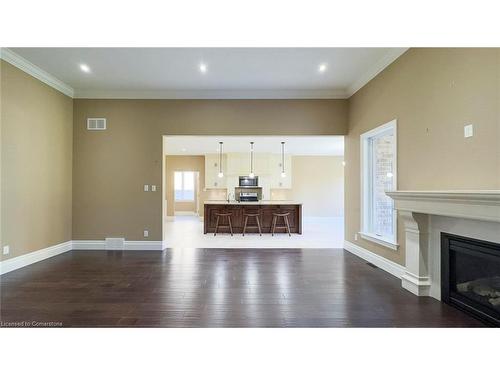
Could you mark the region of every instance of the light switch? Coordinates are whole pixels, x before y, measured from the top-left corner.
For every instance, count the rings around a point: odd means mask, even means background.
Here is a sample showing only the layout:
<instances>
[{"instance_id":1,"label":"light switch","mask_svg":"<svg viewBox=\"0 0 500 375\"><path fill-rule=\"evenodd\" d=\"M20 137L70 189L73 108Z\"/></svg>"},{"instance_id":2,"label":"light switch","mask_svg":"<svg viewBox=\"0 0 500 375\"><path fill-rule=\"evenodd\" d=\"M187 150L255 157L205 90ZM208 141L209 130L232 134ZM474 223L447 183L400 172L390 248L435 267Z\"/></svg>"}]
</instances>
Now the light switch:
<instances>
[{"instance_id":1,"label":"light switch","mask_svg":"<svg viewBox=\"0 0 500 375\"><path fill-rule=\"evenodd\" d=\"M149 237L149 231L148 230L144 230L144 234L143 232L144 237Z\"/></svg>"},{"instance_id":2,"label":"light switch","mask_svg":"<svg viewBox=\"0 0 500 375\"><path fill-rule=\"evenodd\" d=\"M465 138L472 137L473 135L473 125L471 124L464 126L464 136Z\"/></svg>"},{"instance_id":3,"label":"light switch","mask_svg":"<svg viewBox=\"0 0 500 375\"><path fill-rule=\"evenodd\" d=\"M154 192L156 191L156 185L151 185L151 191Z\"/></svg>"},{"instance_id":4,"label":"light switch","mask_svg":"<svg viewBox=\"0 0 500 375\"><path fill-rule=\"evenodd\" d=\"M149 185L144 185L144 191L147 192L149 191Z\"/></svg>"},{"instance_id":5,"label":"light switch","mask_svg":"<svg viewBox=\"0 0 500 375\"><path fill-rule=\"evenodd\" d=\"M10 251L10 247L8 246L4 246L3 249L3 255L8 255Z\"/></svg>"}]
</instances>

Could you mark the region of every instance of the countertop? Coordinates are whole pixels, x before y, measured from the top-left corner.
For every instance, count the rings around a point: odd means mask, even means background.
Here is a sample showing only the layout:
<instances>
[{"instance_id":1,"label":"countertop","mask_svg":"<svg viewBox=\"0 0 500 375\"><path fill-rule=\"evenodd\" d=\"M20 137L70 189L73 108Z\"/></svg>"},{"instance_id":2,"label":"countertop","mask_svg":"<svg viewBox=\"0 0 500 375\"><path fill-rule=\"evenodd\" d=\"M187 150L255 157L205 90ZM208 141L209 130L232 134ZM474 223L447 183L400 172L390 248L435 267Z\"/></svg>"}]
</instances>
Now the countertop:
<instances>
[{"instance_id":1,"label":"countertop","mask_svg":"<svg viewBox=\"0 0 500 375\"><path fill-rule=\"evenodd\" d=\"M283 200L264 200L253 202L244 202L232 201L228 202L227 200L210 200L208 201L204 201L205 206L206 205L261 205L302 205L302 203L297 201Z\"/></svg>"}]
</instances>

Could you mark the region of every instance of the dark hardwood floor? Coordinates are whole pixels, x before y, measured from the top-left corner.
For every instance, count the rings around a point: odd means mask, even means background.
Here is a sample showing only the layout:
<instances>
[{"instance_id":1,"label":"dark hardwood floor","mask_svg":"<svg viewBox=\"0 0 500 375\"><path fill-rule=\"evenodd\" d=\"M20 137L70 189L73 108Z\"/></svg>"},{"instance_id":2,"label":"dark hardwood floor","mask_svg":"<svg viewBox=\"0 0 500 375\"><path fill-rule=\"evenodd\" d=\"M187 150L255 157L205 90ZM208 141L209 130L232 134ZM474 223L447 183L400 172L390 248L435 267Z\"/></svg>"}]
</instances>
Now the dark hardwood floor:
<instances>
[{"instance_id":1,"label":"dark hardwood floor","mask_svg":"<svg viewBox=\"0 0 500 375\"><path fill-rule=\"evenodd\" d=\"M358 257L339 249L320 250L302 249L171 249L164 251L72 251L1 276L0 285L1 300L0 319L3 323L24 321L31 322L60 322L65 327L366 327L470 327L483 326L480 322L451 307L430 298L419 298L401 288L399 280L379 269L372 267Z\"/></svg>"}]
</instances>

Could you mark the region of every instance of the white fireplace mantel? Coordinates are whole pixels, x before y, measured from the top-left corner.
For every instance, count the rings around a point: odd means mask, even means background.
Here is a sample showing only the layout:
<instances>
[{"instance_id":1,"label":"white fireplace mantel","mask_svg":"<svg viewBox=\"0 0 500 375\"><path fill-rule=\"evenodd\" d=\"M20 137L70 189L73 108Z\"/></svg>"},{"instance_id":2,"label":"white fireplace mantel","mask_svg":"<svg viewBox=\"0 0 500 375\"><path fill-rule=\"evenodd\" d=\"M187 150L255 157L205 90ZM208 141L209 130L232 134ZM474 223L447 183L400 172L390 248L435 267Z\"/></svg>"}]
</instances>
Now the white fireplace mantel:
<instances>
[{"instance_id":1,"label":"white fireplace mantel","mask_svg":"<svg viewBox=\"0 0 500 375\"><path fill-rule=\"evenodd\" d=\"M500 233L500 194L500 190L481 190L469 191L462 190L460 191L394 191L386 193L395 201L395 208L404 222L405 232L406 264L406 270L402 278L402 286L417 295L422 296L432 295L438 299L441 293L431 293L431 286L438 284L440 280L433 280L431 269L436 269L436 265L432 263L431 259L439 259L436 255L439 245L436 240L437 236L432 233L431 217L438 216L450 218L467 219L468 227L468 235L474 235L474 228L483 233L486 226L490 232ZM436 278L436 271L433 277Z\"/></svg>"},{"instance_id":2,"label":"white fireplace mantel","mask_svg":"<svg viewBox=\"0 0 500 375\"><path fill-rule=\"evenodd\" d=\"M500 222L500 190L479 190L475 191L398 191L386 192L390 197L395 200L395 209L402 211L408 211L427 214L480 220Z\"/></svg>"}]
</instances>

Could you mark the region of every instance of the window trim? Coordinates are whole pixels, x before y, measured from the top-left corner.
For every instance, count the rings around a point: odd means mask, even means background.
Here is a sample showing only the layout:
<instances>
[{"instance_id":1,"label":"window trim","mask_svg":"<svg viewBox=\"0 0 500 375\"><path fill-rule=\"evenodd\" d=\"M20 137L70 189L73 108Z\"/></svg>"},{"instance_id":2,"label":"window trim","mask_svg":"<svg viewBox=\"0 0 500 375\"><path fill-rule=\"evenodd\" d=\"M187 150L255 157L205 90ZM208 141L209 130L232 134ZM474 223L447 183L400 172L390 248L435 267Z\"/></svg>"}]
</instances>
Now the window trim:
<instances>
[{"instance_id":1,"label":"window trim","mask_svg":"<svg viewBox=\"0 0 500 375\"><path fill-rule=\"evenodd\" d=\"M175 170L174 173L174 202L183 203L189 203L196 202L196 180L195 171L183 170ZM184 184L184 173L188 172L189 173L193 173L194 183L193 199L176 199L175 196L176 189L175 188L175 174L176 172L181 173L182 177L182 191L185 191Z\"/></svg>"},{"instance_id":2,"label":"window trim","mask_svg":"<svg viewBox=\"0 0 500 375\"><path fill-rule=\"evenodd\" d=\"M389 130L393 130L394 138L393 150L394 156L394 161L392 191L397 190L397 118L360 135L360 166L361 182L360 187L361 203L360 207L361 213L361 221L360 225L361 229L358 233L364 239L389 248L393 250L397 250L399 246L398 242L397 223L397 211L393 209L393 228L394 238L383 237L368 231L370 218L368 205L370 201L369 194L370 193L368 184L371 177L370 175L372 170L368 168L369 160L369 152L368 142L370 138L381 134Z\"/></svg>"}]
</instances>

